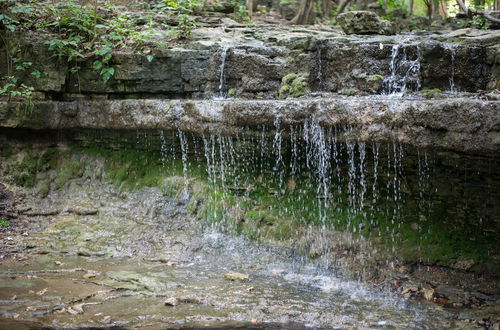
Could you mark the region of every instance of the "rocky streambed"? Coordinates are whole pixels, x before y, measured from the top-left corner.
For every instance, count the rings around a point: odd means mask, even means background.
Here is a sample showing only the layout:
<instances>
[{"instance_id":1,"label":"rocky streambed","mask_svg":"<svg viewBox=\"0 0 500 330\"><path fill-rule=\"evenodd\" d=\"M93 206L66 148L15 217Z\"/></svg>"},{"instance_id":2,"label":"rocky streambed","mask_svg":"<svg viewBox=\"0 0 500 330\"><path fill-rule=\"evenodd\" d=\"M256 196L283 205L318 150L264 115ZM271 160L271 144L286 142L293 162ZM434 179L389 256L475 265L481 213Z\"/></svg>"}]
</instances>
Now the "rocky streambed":
<instances>
[{"instance_id":1,"label":"rocky streambed","mask_svg":"<svg viewBox=\"0 0 500 330\"><path fill-rule=\"evenodd\" d=\"M2 271L0 275L2 328L64 327L185 328L211 327L224 328L315 328L348 327L384 328L393 327L420 328L468 328L478 325L490 325L492 313L499 307L492 295L444 285L432 294L461 303L474 300L481 308L466 309L460 308L444 309L437 304L408 302L388 289L389 284L404 286L403 294L420 291L421 284L409 283L407 279L394 279L377 286L346 280L312 262L304 261L288 249L265 247L207 226L192 218L187 209L189 197L167 198L158 189L146 188L133 192L121 192L112 186L98 181L98 177L105 174L99 163L88 159L82 177L69 180L64 189L49 193L43 201L26 195L18 207L23 217L29 218L31 225L18 233L2 232ZM232 270L248 275L248 279L230 281L223 276Z\"/></svg>"}]
</instances>

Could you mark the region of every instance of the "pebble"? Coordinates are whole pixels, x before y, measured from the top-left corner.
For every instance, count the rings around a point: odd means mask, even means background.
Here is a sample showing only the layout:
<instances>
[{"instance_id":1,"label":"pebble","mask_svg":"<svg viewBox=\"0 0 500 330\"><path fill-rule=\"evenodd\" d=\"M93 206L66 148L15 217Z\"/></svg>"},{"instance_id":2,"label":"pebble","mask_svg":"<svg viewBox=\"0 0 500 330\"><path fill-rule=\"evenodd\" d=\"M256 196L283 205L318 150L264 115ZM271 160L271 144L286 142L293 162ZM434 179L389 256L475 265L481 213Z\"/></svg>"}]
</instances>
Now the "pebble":
<instances>
[{"instance_id":1,"label":"pebble","mask_svg":"<svg viewBox=\"0 0 500 330\"><path fill-rule=\"evenodd\" d=\"M435 294L435 290L431 288L427 288L429 289L423 289L422 291L424 298L428 301L433 301L434 296Z\"/></svg>"},{"instance_id":2,"label":"pebble","mask_svg":"<svg viewBox=\"0 0 500 330\"><path fill-rule=\"evenodd\" d=\"M236 272L229 272L224 275L224 277L226 280L235 281L247 281L249 280L249 276L248 275Z\"/></svg>"},{"instance_id":3,"label":"pebble","mask_svg":"<svg viewBox=\"0 0 500 330\"><path fill-rule=\"evenodd\" d=\"M177 298L173 297L166 299L164 302L165 305L168 306L175 306L179 303L178 302Z\"/></svg>"}]
</instances>

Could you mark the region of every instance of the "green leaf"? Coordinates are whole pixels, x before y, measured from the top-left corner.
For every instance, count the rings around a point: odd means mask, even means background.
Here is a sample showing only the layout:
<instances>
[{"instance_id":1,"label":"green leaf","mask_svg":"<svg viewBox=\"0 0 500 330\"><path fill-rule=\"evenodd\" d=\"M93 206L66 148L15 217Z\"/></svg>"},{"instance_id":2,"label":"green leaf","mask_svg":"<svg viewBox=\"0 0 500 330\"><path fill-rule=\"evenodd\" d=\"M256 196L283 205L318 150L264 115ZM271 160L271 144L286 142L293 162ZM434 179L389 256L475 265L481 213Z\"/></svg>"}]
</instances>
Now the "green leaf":
<instances>
[{"instance_id":1,"label":"green leaf","mask_svg":"<svg viewBox=\"0 0 500 330\"><path fill-rule=\"evenodd\" d=\"M41 76L41 72L37 70L38 71L35 71L31 72L31 76L32 74L35 78L39 79Z\"/></svg>"},{"instance_id":2,"label":"green leaf","mask_svg":"<svg viewBox=\"0 0 500 330\"><path fill-rule=\"evenodd\" d=\"M108 80L113 76L115 71L114 68L110 67L106 68L103 68L101 71L101 76L104 82L110 81Z\"/></svg>"},{"instance_id":3,"label":"green leaf","mask_svg":"<svg viewBox=\"0 0 500 330\"><path fill-rule=\"evenodd\" d=\"M93 62L93 69L98 70L99 70L103 67L103 63L101 61L97 60Z\"/></svg>"}]
</instances>

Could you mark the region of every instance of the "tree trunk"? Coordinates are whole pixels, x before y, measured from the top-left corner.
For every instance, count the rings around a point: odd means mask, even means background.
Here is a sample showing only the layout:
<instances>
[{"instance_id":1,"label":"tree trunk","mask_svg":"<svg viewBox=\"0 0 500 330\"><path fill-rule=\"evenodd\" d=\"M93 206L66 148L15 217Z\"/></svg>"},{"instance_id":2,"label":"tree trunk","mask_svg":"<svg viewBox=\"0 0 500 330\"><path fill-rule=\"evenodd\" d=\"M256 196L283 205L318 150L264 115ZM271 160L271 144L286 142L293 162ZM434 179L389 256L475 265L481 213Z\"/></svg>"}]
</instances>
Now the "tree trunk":
<instances>
[{"instance_id":1,"label":"tree trunk","mask_svg":"<svg viewBox=\"0 0 500 330\"><path fill-rule=\"evenodd\" d=\"M433 18L434 14L433 10L434 6L433 4L434 4L433 0L424 0L425 4L427 8L427 16L431 21Z\"/></svg>"},{"instance_id":2,"label":"tree trunk","mask_svg":"<svg viewBox=\"0 0 500 330\"><path fill-rule=\"evenodd\" d=\"M350 0L344 0L341 4L336 14L337 14L337 15L342 13L350 2L352 1Z\"/></svg>"},{"instance_id":3,"label":"tree trunk","mask_svg":"<svg viewBox=\"0 0 500 330\"><path fill-rule=\"evenodd\" d=\"M414 7L414 0L409 0L409 16L412 16L413 15Z\"/></svg>"},{"instance_id":4,"label":"tree trunk","mask_svg":"<svg viewBox=\"0 0 500 330\"><path fill-rule=\"evenodd\" d=\"M254 5L254 1L257 1L255 0L246 0L246 5L248 13L248 16L251 17L253 16Z\"/></svg>"},{"instance_id":5,"label":"tree trunk","mask_svg":"<svg viewBox=\"0 0 500 330\"><path fill-rule=\"evenodd\" d=\"M439 14L442 18L446 19L448 17L448 13L447 8L448 5L446 1L442 1L444 2L439 2L438 7L439 5Z\"/></svg>"},{"instance_id":6,"label":"tree trunk","mask_svg":"<svg viewBox=\"0 0 500 330\"><path fill-rule=\"evenodd\" d=\"M313 0L301 0L299 7L299 9L296 15L290 22L292 24L298 24L300 25L309 24L311 14L313 7Z\"/></svg>"},{"instance_id":7,"label":"tree trunk","mask_svg":"<svg viewBox=\"0 0 500 330\"><path fill-rule=\"evenodd\" d=\"M322 0L322 13L324 18L330 18L333 5L334 2L331 0Z\"/></svg>"}]
</instances>

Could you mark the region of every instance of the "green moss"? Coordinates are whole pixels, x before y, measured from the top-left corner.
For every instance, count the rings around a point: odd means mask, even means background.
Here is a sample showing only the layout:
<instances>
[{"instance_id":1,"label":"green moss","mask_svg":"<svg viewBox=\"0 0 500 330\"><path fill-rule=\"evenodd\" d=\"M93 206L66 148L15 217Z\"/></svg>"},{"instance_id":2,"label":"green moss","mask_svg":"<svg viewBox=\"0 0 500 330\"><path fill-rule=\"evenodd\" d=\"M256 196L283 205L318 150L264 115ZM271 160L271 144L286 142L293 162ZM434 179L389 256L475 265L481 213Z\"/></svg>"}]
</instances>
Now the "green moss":
<instances>
[{"instance_id":1,"label":"green moss","mask_svg":"<svg viewBox=\"0 0 500 330\"><path fill-rule=\"evenodd\" d=\"M69 180L76 177L80 177L83 173L84 168L85 164L83 162L74 160L64 161L64 166L61 166L54 181L54 188L59 189L63 187Z\"/></svg>"},{"instance_id":2,"label":"green moss","mask_svg":"<svg viewBox=\"0 0 500 330\"><path fill-rule=\"evenodd\" d=\"M0 147L0 156L7 158L11 157L12 156L14 152L12 147L8 145L3 145L1 146Z\"/></svg>"},{"instance_id":3,"label":"green moss","mask_svg":"<svg viewBox=\"0 0 500 330\"><path fill-rule=\"evenodd\" d=\"M435 97L443 93L442 90L438 89L439 88L435 88L433 89L422 89L421 92L424 96L424 97L431 98Z\"/></svg>"},{"instance_id":4,"label":"green moss","mask_svg":"<svg viewBox=\"0 0 500 330\"><path fill-rule=\"evenodd\" d=\"M123 189L139 189L145 187L156 187L163 188L166 195L176 194L168 185L164 187L164 178L167 177L166 172L171 176L182 176L182 165L179 161L167 164L163 164L160 156L158 153L134 150L130 149L114 150L109 150L102 148L86 148L85 151L93 155L102 157L106 160L105 165L108 179L113 183Z\"/></svg>"},{"instance_id":5,"label":"green moss","mask_svg":"<svg viewBox=\"0 0 500 330\"><path fill-rule=\"evenodd\" d=\"M295 97L299 97L305 95L308 91L308 86L307 75L303 74L294 73L290 73L282 78L281 86L279 90L279 98Z\"/></svg>"},{"instance_id":6,"label":"green moss","mask_svg":"<svg viewBox=\"0 0 500 330\"><path fill-rule=\"evenodd\" d=\"M0 227L2 227L6 228L10 226L10 222L8 220L0 219Z\"/></svg>"},{"instance_id":7,"label":"green moss","mask_svg":"<svg viewBox=\"0 0 500 330\"><path fill-rule=\"evenodd\" d=\"M368 76L366 80L369 81L382 81L384 80L384 76L377 74L372 75Z\"/></svg>"},{"instance_id":8,"label":"green moss","mask_svg":"<svg viewBox=\"0 0 500 330\"><path fill-rule=\"evenodd\" d=\"M39 160L39 168L40 170L44 170L53 169L57 167L58 161L60 159L64 157L62 156L60 151L56 148L48 148L42 155Z\"/></svg>"},{"instance_id":9,"label":"green moss","mask_svg":"<svg viewBox=\"0 0 500 330\"><path fill-rule=\"evenodd\" d=\"M230 90L229 88L227 95L228 97L232 97L236 95L237 91L236 89L232 88Z\"/></svg>"},{"instance_id":10,"label":"green moss","mask_svg":"<svg viewBox=\"0 0 500 330\"><path fill-rule=\"evenodd\" d=\"M15 163L14 164L11 169L13 173L13 177L16 184L21 186L28 187L34 187L35 183L37 171L37 159L33 155L29 154L25 154L21 156L21 160Z\"/></svg>"},{"instance_id":11,"label":"green moss","mask_svg":"<svg viewBox=\"0 0 500 330\"><path fill-rule=\"evenodd\" d=\"M162 193L166 196L174 198L175 197L179 197L183 190L186 186L187 182L186 181L183 177L177 176L172 176L174 177L169 177L163 180L163 183L161 187Z\"/></svg>"},{"instance_id":12,"label":"green moss","mask_svg":"<svg viewBox=\"0 0 500 330\"><path fill-rule=\"evenodd\" d=\"M50 191L50 183L48 180L44 180L38 183L38 195L40 198L44 198L47 197Z\"/></svg>"}]
</instances>

